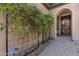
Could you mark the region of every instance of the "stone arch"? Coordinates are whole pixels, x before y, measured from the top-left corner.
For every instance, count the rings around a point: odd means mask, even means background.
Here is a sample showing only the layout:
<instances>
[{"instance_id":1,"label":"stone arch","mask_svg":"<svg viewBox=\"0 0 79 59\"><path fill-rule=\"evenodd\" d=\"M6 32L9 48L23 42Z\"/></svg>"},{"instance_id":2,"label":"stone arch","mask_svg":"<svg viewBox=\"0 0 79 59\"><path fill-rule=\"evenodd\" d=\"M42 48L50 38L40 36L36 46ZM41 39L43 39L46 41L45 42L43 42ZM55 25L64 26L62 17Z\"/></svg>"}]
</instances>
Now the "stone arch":
<instances>
[{"instance_id":1,"label":"stone arch","mask_svg":"<svg viewBox=\"0 0 79 59\"><path fill-rule=\"evenodd\" d=\"M72 10L68 8L64 8L60 10L59 10L56 15L58 16L63 13L66 12L64 13L68 12L72 14Z\"/></svg>"}]
</instances>

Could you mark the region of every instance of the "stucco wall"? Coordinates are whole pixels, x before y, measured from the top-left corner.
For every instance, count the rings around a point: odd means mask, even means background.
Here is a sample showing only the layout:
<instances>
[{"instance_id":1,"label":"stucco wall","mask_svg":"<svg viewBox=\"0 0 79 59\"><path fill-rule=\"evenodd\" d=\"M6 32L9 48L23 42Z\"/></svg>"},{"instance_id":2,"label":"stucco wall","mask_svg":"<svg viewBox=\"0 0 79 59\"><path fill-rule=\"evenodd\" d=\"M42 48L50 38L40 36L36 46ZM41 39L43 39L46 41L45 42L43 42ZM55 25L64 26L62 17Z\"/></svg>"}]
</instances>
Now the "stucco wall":
<instances>
[{"instance_id":1,"label":"stucco wall","mask_svg":"<svg viewBox=\"0 0 79 59\"><path fill-rule=\"evenodd\" d=\"M53 27L52 28L52 34L51 32L52 37L56 38L56 31L57 33L56 29L57 23L56 25L57 19L57 17L61 10L64 9L70 9L72 13L72 39L76 41L79 41L79 25L78 27L79 23L79 4L75 3L70 3L72 4L67 4L53 9L51 10L50 11L53 16L54 16L55 22Z\"/></svg>"},{"instance_id":2,"label":"stucco wall","mask_svg":"<svg viewBox=\"0 0 79 59\"><path fill-rule=\"evenodd\" d=\"M46 8L40 3L36 3L35 6L38 6L36 7L40 9L42 13L47 14L50 12L46 9L48 8Z\"/></svg>"},{"instance_id":3,"label":"stucco wall","mask_svg":"<svg viewBox=\"0 0 79 59\"><path fill-rule=\"evenodd\" d=\"M0 55L5 55L6 49L6 35L5 30L1 30L3 31L0 31ZM0 15L0 23L4 25L6 22L5 21L5 17Z\"/></svg>"}]
</instances>

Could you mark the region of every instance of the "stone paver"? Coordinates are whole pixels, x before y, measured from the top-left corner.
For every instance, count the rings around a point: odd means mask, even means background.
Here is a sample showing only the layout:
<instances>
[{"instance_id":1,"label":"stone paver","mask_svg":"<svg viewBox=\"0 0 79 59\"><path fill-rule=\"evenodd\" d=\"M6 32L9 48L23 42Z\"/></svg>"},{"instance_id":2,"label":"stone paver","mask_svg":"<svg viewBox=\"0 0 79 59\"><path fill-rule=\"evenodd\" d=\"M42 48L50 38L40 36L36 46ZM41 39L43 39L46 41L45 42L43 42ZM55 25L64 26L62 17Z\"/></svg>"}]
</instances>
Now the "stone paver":
<instances>
[{"instance_id":1,"label":"stone paver","mask_svg":"<svg viewBox=\"0 0 79 59\"><path fill-rule=\"evenodd\" d=\"M79 53L79 43L77 43L77 44L72 41L70 37L64 37L66 36L62 37L58 37L57 39L53 40L52 41L45 49L45 50L40 53L39 56L78 56L79 55L78 51Z\"/></svg>"}]
</instances>

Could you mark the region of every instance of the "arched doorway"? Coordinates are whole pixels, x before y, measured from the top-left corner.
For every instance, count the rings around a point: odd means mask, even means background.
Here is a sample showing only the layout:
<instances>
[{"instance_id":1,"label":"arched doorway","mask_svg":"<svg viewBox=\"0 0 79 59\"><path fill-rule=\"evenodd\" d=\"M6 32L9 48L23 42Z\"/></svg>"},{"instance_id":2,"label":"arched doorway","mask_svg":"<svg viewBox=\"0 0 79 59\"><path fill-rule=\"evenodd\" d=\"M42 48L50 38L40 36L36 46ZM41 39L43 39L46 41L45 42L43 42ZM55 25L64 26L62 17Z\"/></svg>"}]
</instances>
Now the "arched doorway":
<instances>
[{"instance_id":1,"label":"arched doorway","mask_svg":"<svg viewBox=\"0 0 79 59\"><path fill-rule=\"evenodd\" d=\"M57 36L71 36L72 28L72 26L71 19L72 21L71 16L72 14L70 10L68 9L64 9L60 11L58 12L60 12L58 16L57 17Z\"/></svg>"}]
</instances>

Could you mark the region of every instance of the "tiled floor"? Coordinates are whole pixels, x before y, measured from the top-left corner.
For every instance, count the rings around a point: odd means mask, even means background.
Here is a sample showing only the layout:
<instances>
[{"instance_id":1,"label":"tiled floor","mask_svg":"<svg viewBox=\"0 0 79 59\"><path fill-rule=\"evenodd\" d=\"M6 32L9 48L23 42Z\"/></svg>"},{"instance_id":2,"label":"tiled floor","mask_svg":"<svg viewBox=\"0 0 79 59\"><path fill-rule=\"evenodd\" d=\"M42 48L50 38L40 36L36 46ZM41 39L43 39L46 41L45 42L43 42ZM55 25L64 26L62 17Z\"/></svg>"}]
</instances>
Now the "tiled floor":
<instances>
[{"instance_id":1,"label":"tiled floor","mask_svg":"<svg viewBox=\"0 0 79 59\"><path fill-rule=\"evenodd\" d=\"M40 53L39 56L76 56L77 55L78 57L79 53L78 54L79 50L79 43L77 43L77 44L72 41L70 37L64 37L66 36L62 37L58 37L57 39L53 40L52 40L51 44L48 45L45 49L45 50Z\"/></svg>"}]
</instances>

